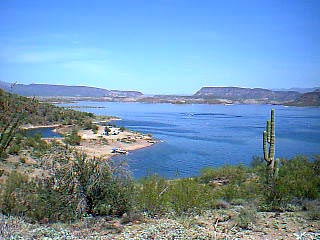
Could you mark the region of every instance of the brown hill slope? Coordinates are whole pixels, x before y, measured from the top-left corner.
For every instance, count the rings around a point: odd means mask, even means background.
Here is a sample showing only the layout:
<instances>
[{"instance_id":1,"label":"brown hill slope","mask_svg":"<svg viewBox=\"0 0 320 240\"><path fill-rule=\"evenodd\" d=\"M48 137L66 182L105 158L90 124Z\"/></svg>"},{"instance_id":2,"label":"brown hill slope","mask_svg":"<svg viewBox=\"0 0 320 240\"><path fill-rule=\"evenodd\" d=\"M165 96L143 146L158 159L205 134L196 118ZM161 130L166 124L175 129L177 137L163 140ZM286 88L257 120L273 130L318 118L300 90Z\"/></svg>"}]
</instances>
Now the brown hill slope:
<instances>
[{"instance_id":1,"label":"brown hill slope","mask_svg":"<svg viewBox=\"0 0 320 240\"><path fill-rule=\"evenodd\" d=\"M309 92L302 95L294 101L290 102L284 105L293 106L320 106L320 89L317 89L317 90L313 92Z\"/></svg>"},{"instance_id":2,"label":"brown hill slope","mask_svg":"<svg viewBox=\"0 0 320 240\"><path fill-rule=\"evenodd\" d=\"M252 99L256 100L273 101L293 101L302 94L294 91L274 91L266 89L260 88L252 88L230 87L204 87L194 94L195 97L211 98L226 99L239 101L244 100Z\"/></svg>"}]
</instances>

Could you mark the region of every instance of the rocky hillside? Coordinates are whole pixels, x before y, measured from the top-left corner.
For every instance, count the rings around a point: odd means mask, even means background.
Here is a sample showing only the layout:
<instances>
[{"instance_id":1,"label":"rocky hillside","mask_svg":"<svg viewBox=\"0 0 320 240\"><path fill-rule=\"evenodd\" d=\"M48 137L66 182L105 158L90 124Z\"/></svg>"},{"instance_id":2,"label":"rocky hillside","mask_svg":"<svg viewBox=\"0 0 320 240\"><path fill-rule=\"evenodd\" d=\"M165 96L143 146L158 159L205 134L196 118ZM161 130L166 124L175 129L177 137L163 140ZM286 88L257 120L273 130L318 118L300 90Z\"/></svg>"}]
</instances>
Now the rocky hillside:
<instances>
[{"instance_id":1,"label":"rocky hillside","mask_svg":"<svg viewBox=\"0 0 320 240\"><path fill-rule=\"evenodd\" d=\"M37 99L32 99L14 94L8 93L0 89L0 132L2 129L2 127L6 126L6 123L10 123L10 119L15 119L18 117L22 117L20 124L45 125L57 124L68 125L66 124L75 125L81 125L93 120L94 116L92 113L82 112L55 106L51 104L41 103Z\"/></svg>"},{"instance_id":2,"label":"rocky hillside","mask_svg":"<svg viewBox=\"0 0 320 240\"><path fill-rule=\"evenodd\" d=\"M209 98L226 99L235 101L254 100L259 100L268 102L273 101L281 102L288 101L293 101L302 94L294 91L274 91L266 89L258 88L251 88L229 87L204 87L194 94L195 97Z\"/></svg>"},{"instance_id":3,"label":"rocky hillside","mask_svg":"<svg viewBox=\"0 0 320 240\"><path fill-rule=\"evenodd\" d=\"M299 97L294 101L288 103L285 105L294 106L320 106L320 89L317 89L316 91L305 93Z\"/></svg>"},{"instance_id":4,"label":"rocky hillside","mask_svg":"<svg viewBox=\"0 0 320 240\"><path fill-rule=\"evenodd\" d=\"M31 84L27 85L21 84L15 84L12 88L10 83L0 82L0 88L6 91L9 91L20 95L27 96L55 96L78 97L137 97L144 95L140 92L136 91L127 91L109 90L101 88L92 87L84 86L70 86L62 85L40 84Z\"/></svg>"}]
</instances>

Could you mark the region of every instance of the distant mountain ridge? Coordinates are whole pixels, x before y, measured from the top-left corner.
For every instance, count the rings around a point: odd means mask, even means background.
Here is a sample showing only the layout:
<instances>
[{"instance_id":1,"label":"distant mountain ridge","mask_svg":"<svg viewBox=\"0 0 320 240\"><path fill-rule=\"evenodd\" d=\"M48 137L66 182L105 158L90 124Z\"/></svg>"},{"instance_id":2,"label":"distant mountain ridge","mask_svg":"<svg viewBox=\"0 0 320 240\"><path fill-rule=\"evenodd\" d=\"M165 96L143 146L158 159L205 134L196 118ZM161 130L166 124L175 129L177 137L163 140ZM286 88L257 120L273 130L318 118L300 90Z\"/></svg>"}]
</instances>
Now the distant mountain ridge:
<instances>
[{"instance_id":1,"label":"distant mountain ridge","mask_svg":"<svg viewBox=\"0 0 320 240\"><path fill-rule=\"evenodd\" d=\"M260 88L228 87L203 87L193 95L186 96L174 95L159 95L147 96L138 91L131 91L109 90L100 88L85 86L70 86L62 85L40 84L31 84L27 85L21 84L14 84L14 87L9 83L0 81L0 89L25 96L35 96L41 99L67 98L71 98L74 100L87 100L87 98L99 101L137 102L154 103L190 104L198 103L196 104L277 104L295 106L320 106L320 90L318 87L314 92L303 93L295 91L278 91Z\"/></svg>"},{"instance_id":2,"label":"distant mountain ridge","mask_svg":"<svg viewBox=\"0 0 320 240\"><path fill-rule=\"evenodd\" d=\"M273 91L268 89L258 88L252 88L230 87L203 87L192 96L197 97L210 98L223 99L227 99L235 101L254 100L259 100L268 102L273 101L281 102L286 101L292 101L298 98L302 94L295 91Z\"/></svg>"},{"instance_id":3,"label":"distant mountain ridge","mask_svg":"<svg viewBox=\"0 0 320 240\"><path fill-rule=\"evenodd\" d=\"M318 89L320 89L320 85L319 87L305 88L300 88L296 87L285 89L286 88L272 89L270 90L277 91L295 91L301 93L313 92L314 91Z\"/></svg>"},{"instance_id":4,"label":"distant mountain ridge","mask_svg":"<svg viewBox=\"0 0 320 240\"><path fill-rule=\"evenodd\" d=\"M320 89L316 89L315 91L302 94L302 95L295 100L291 102L285 104L285 105L294 106L320 106Z\"/></svg>"},{"instance_id":5,"label":"distant mountain ridge","mask_svg":"<svg viewBox=\"0 0 320 240\"><path fill-rule=\"evenodd\" d=\"M0 81L0 88L4 90L19 94L25 96L40 96L45 97L43 96L76 97L129 97L127 98L134 97L138 97L144 95L140 92L136 91L131 91L109 90L100 88L85 86L71 86L63 85L41 84L27 84L29 85L21 84L15 84L11 87L10 83Z\"/></svg>"}]
</instances>

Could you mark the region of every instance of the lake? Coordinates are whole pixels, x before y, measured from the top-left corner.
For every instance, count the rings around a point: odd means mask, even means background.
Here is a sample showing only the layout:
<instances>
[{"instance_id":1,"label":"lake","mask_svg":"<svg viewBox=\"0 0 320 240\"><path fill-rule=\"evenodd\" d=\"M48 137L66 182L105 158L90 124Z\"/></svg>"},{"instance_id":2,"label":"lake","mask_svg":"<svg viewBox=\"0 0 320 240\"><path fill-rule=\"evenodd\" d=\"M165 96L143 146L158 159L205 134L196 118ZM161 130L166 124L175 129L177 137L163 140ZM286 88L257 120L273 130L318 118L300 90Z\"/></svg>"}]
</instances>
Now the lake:
<instances>
[{"instance_id":1,"label":"lake","mask_svg":"<svg viewBox=\"0 0 320 240\"><path fill-rule=\"evenodd\" d=\"M136 179L149 174L156 173L169 178L193 176L198 174L202 168L210 166L216 167L226 164L250 164L253 156L262 156L262 135L266 124L266 120L270 118L270 109L275 108L276 134L276 157L291 157L298 154L311 156L320 153L320 108L305 108L263 105L211 105L201 104L183 105L161 104L127 103L101 102L81 102L67 105L78 106L82 105L106 108L79 108L79 110L101 115L111 115L120 117L122 121L116 121L116 125L126 127L133 130L151 134L162 142L151 147L131 152L126 156L116 156L115 160L126 159Z\"/></svg>"},{"instance_id":2,"label":"lake","mask_svg":"<svg viewBox=\"0 0 320 240\"><path fill-rule=\"evenodd\" d=\"M61 138L61 135L55 132L53 127L40 127L42 128L38 128L30 129L26 131L27 135L32 136L36 135L37 134L42 134L40 135L44 138Z\"/></svg>"}]
</instances>

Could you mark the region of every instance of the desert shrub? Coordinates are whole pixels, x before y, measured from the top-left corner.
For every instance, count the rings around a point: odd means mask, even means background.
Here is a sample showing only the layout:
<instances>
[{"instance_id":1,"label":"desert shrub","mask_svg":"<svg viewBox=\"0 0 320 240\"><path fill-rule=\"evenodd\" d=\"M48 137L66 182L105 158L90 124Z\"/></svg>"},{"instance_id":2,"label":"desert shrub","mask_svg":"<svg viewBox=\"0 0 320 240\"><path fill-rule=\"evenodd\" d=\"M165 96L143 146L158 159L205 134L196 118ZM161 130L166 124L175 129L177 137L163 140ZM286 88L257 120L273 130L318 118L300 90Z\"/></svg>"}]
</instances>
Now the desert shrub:
<instances>
[{"instance_id":1,"label":"desert shrub","mask_svg":"<svg viewBox=\"0 0 320 240\"><path fill-rule=\"evenodd\" d=\"M258 156L253 156L253 157L250 163L250 167L254 169L266 168L265 167L265 161L262 157Z\"/></svg>"},{"instance_id":2,"label":"desert shrub","mask_svg":"<svg viewBox=\"0 0 320 240\"><path fill-rule=\"evenodd\" d=\"M301 156L297 156L290 160L282 160L281 165L279 172L279 178L277 182L277 189L281 195L286 196L289 198L293 198L293 197L314 199L319 197L319 192L320 180L315 171L314 167L314 163L310 161L305 157Z\"/></svg>"},{"instance_id":3,"label":"desert shrub","mask_svg":"<svg viewBox=\"0 0 320 240\"><path fill-rule=\"evenodd\" d=\"M91 128L94 133L97 134L99 128L98 125L94 124L93 124Z\"/></svg>"},{"instance_id":4,"label":"desert shrub","mask_svg":"<svg viewBox=\"0 0 320 240\"><path fill-rule=\"evenodd\" d=\"M233 201L235 199L242 198L244 194L243 195L241 191L242 189L240 187L234 184L228 184L224 186L222 186L216 190L216 192L217 196L221 199L223 199L229 202Z\"/></svg>"},{"instance_id":5,"label":"desert shrub","mask_svg":"<svg viewBox=\"0 0 320 240\"><path fill-rule=\"evenodd\" d=\"M320 220L320 200L305 200L302 202L303 210L307 211L306 212L306 217L311 220Z\"/></svg>"},{"instance_id":6,"label":"desert shrub","mask_svg":"<svg viewBox=\"0 0 320 240\"><path fill-rule=\"evenodd\" d=\"M65 143L69 144L73 146L78 145L80 145L81 140L81 136L79 136L77 130L73 129L70 134L66 135L64 139Z\"/></svg>"},{"instance_id":7,"label":"desert shrub","mask_svg":"<svg viewBox=\"0 0 320 240\"><path fill-rule=\"evenodd\" d=\"M315 173L316 176L320 177L320 155L315 155L314 158L313 165L313 169Z\"/></svg>"},{"instance_id":8,"label":"desert shrub","mask_svg":"<svg viewBox=\"0 0 320 240\"><path fill-rule=\"evenodd\" d=\"M18 155L21 149L19 145L15 144L13 144L9 147L8 152L8 154L14 155Z\"/></svg>"},{"instance_id":9,"label":"desert shrub","mask_svg":"<svg viewBox=\"0 0 320 240\"><path fill-rule=\"evenodd\" d=\"M48 219L48 221L68 221L78 219L85 215L120 215L131 210L132 206L133 192L134 188L133 183L128 173L119 166L112 165L100 159L90 158L83 154L75 153L71 159L69 154L67 159L62 159L54 158L49 161L42 159L42 166L45 172L43 176L38 178L28 178L27 176L14 172L11 173L1 189L0 202L2 212L6 214L24 215L35 221L39 221L43 219Z\"/></svg>"},{"instance_id":10,"label":"desert shrub","mask_svg":"<svg viewBox=\"0 0 320 240\"><path fill-rule=\"evenodd\" d=\"M53 189L51 184L47 184L49 179L41 180L32 179L23 174L13 171L9 175L1 190L0 203L2 213L14 215L22 215L34 221L39 221L46 218L52 220L62 220L66 221L71 219L75 219L75 206L69 204L62 199L60 194ZM73 211L69 210L73 207Z\"/></svg>"},{"instance_id":11,"label":"desert shrub","mask_svg":"<svg viewBox=\"0 0 320 240\"><path fill-rule=\"evenodd\" d=\"M31 147L35 148L37 145L35 138L31 136L29 136L28 138L27 136L25 143L27 147Z\"/></svg>"},{"instance_id":12,"label":"desert shrub","mask_svg":"<svg viewBox=\"0 0 320 240\"><path fill-rule=\"evenodd\" d=\"M108 136L109 134L111 131L111 130L107 125L104 129L104 131L105 131Z\"/></svg>"},{"instance_id":13,"label":"desert shrub","mask_svg":"<svg viewBox=\"0 0 320 240\"><path fill-rule=\"evenodd\" d=\"M220 198L230 202L235 200L242 199L254 198L259 191L259 186L255 177L253 170L242 165L235 166L224 166L217 168L206 168L201 171L200 177L198 177L198 181L201 183L207 184L211 186L215 189L215 194L217 198Z\"/></svg>"},{"instance_id":14,"label":"desert shrub","mask_svg":"<svg viewBox=\"0 0 320 240\"><path fill-rule=\"evenodd\" d=\"M168 201L167 194L165 194L169 187L169 183L165 179L160 177L157 175L151 175L153 176L148 176L140 180L140 182L138 192L138 198L139 208L143 211L145 211L152 215L161 214L167 211L169 206L168 205Z\"/></svg>"},{"instance_id":15,"label":"desert shrub","mask_svg":"<svg viewBox=\"0 0 320 240\"><path fill-rule=\"evenodd\" d=\"M231 206L230 203L224 200L220 199L218 199L215 204L215 208L220 209L226 209L230 207Z\"/></svg>"},{"instance_id":16,"label":"desert shrub","mask_svg":"<svg viewBox=\"0 0 320 240\"><path fill-rule=\"evenodd\" d=\"M211 208L215 205L216 200L211 188L208 185L200 184L196 180L191 178L172 180L166 180L155 175L144 178L141 182L141 185L138 192L140 209L147 212L151 215L159 215L173 211L176 214L180 215L185 213L196 212Z\"/></svg>"},{"instance_id":17,"label":"desert shrub","mask_svg":"<svg viewBox=\"0 0 320 240\"><path fill-rule=\"evenodd\" d=\"M300 202L304 199L316 199L320 197L319 189L320 185L320 177L318 172L317 174L317 161L310 161L307 157L301 156L297 156L291 159L280 159L280 163L279 173L278 177L275 182L275 186L271 192L266 181L266 176L265 171L260 173L261 185L262 189L262 194L264 197L263 206L269 206L270 209L285 209L287 204L294 200L299 200Z\"/></svg>"},{"instance_id":18,"label":"desert shrub","mask_svg":"<svg viewBox=\"0 0 320 240\"><path fill-rule=\"evenodd\" d=\"M83 124L83 128L84 130L88 130L92 128L92 121L88 119L89 120L86 120Z\"/></svg>"},{"instance_id":19,"label":"desert shrub","mask_svg":"<svg viewBox=\"0 0 320 240\"><path fill-rule=\"evenodd\" d=\"M55 173L51 182L55 183L53 187L62 195L62 199L76 203L78 215L84 214L89 214L108 215L106 214L120 215L130 210L132 194L133 184L127 171L123 171L120 165L116 167L109 165L111 164L98 158L89 158L84 154L75 153L73 159L55 170ZM69 197L71 193L73 197Z\"/></svg>"},{"instance_id":20,"label":"desert shrub","mask_svg":"<svg viewBox=\"0 0 320 240\"><path fill-rule=\"evenodd\" d=\"M211 188L208 186L203 184L199 184L196 180L189 178L184 179L174 180L166 193L170 202L170 206L174 211L175 213L180 214L191 212L201 212L202 210L209 209L215 206L216 200Z\"/></svg>"},{"instance_id":21,"label":"desert shrub","mask_svg":"<svg viewBox=\"0 0 320 240\"><path fill-rule=\"evenodd\" d=\"M0 158L7 153L5 152L10 146L19 130L19 127L22 125L26 118L28 118L29 114L34 112L35 108L35 102L30 99L26 102L24 98L14 94L10 94L5 92L0 88Z\"/></svg>"},{"instance_id":22,"label":"desert shrub","mask_svg":"<svg viewBox=\"0 0 320 240\"><path fill-rule=\"evenodd\" d=\"M18 172L14 171L9 174L7 179L5 183L1 187L0 204L2 213L7 214L22 214L28 212L31 208L32 202L34 202L34 197L32 193L35 189L35 185L29 181L28 177Z\"/></svg>"},{"instance_id":23,"label":"desert shrub","mask_svg":"<svg viewBox=\"0 0 320 240\"><path fill-rule=\"evenodd\" d=\"M30 147L34 149L35 150L43 150L47 149L48 145L47 144L43 139L42 141L42 135L39 133L38 133L31 136L25 136L24 140L20 143L25 147L30 148Z\"/></svg>"},{"instance_id":24,"label":"desert shrub","mask_svg":"<svg viewBox=\"0 0 320 240\"><path fill-rule=\"evenodd\" d=\"M238 216L235 219L236 225L244 229L247 229L256 221L257 217L257 211L256 207L252 205L248 205L241 208L240 208Z\"/></svg>"},{"instance_id":25,"label":"desert shrub","mask_svg":"<svg viewBox=\"0 0 320 240\"><path fill-rule=\"evenodd\" d=\"M228 166L224 166L217 168L210 168L212 167L202 169L201 172L200 177L198 178L200 182L204 183L208 183L214 180L218 179L225 180L231 183L238 184L238 185L245 181L247 179L248 175L248 168L242 165L238 165L234 166L226 165Z\"/></svg>"},{"instance_id":26,"label":"desert shrub","mask_svg":"<svg viewBox=\"0 0 320 240\"><path fill-rule=\"evenodd\" d=\"M87 120L83 123L82 124L84 130L90 130L90 129L96 134L99 128L98 125L92 123L92 120L89 119Z\"/></svg>"},{"instance_id":27,"label":"desert shrub","mask_svg":"<svg viewBox=\"0 0 320 240\"><path fill-rule=\"evenodd\" d=\"M96 194L95 197L96 198L94 212L95 212L101 215L111 214L112 215L121 215L125 213L131 212L134 207L135 203L135 197L136 193L134 183L128 170L125 162L116 162L108 161L108 167L110 176L109 182L104 182L101 186L102 191L98 199ZM103 209L107 203L108 207L109 208Z\"/></svg>"}]
</instances>

